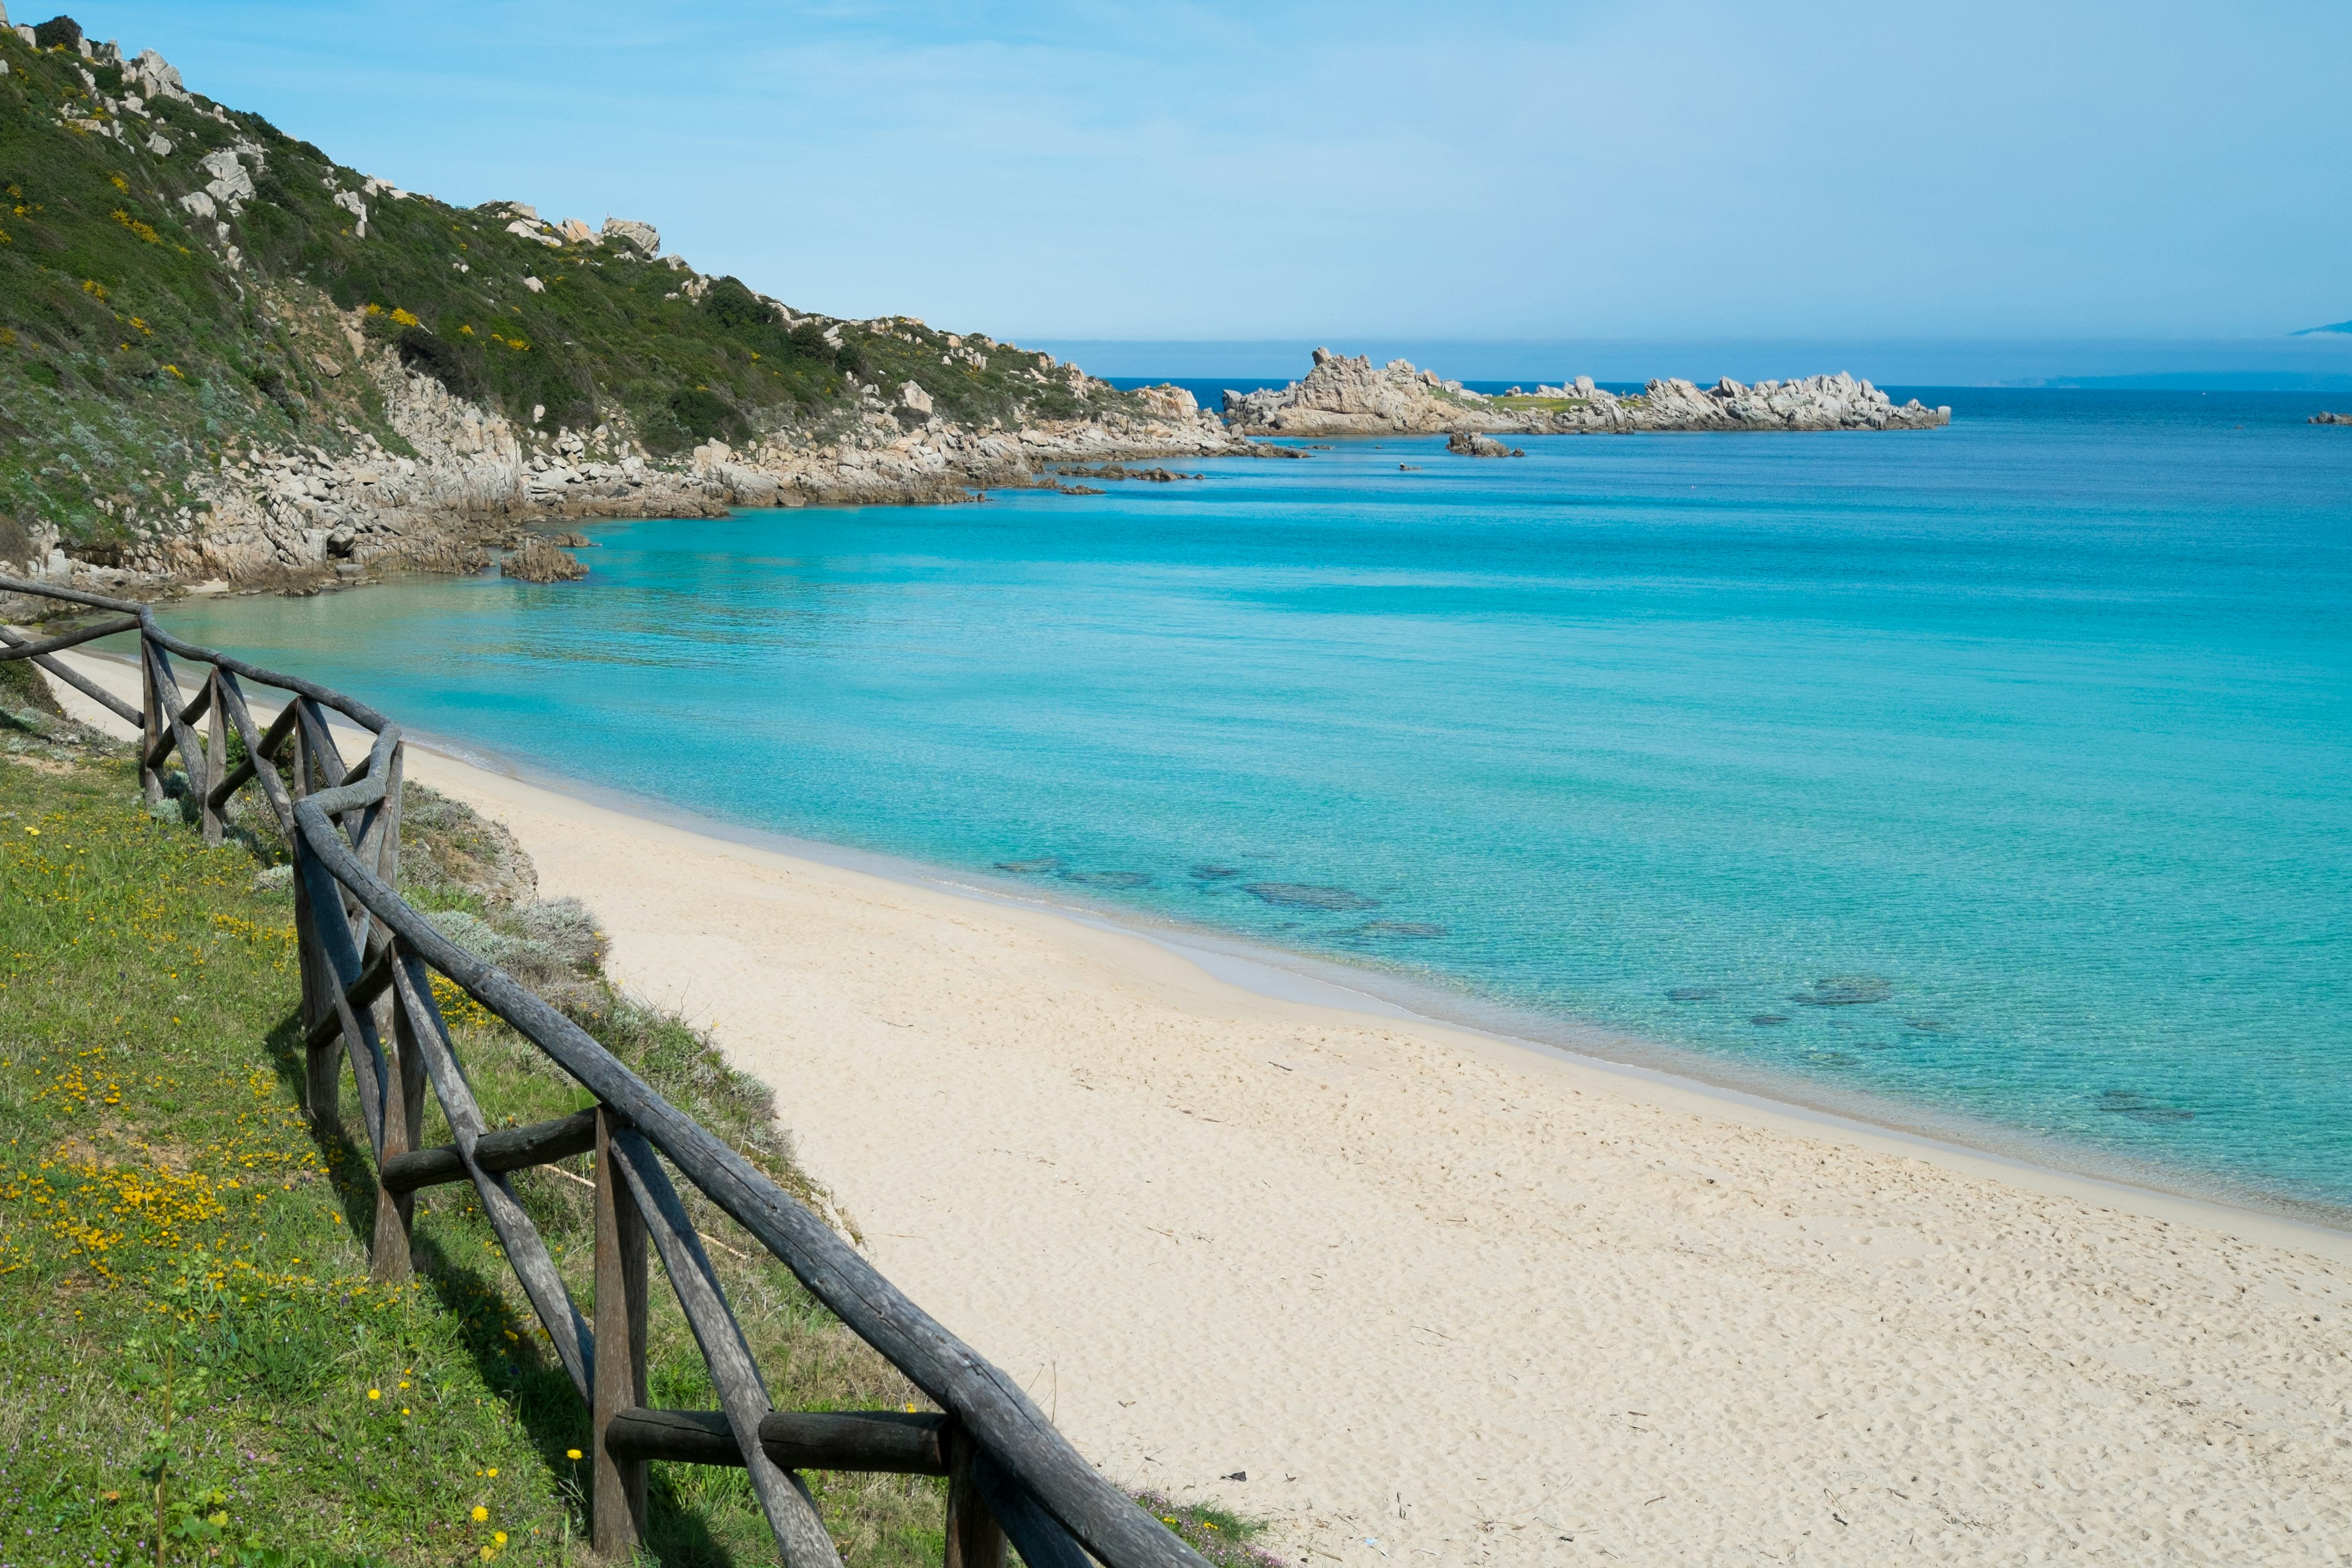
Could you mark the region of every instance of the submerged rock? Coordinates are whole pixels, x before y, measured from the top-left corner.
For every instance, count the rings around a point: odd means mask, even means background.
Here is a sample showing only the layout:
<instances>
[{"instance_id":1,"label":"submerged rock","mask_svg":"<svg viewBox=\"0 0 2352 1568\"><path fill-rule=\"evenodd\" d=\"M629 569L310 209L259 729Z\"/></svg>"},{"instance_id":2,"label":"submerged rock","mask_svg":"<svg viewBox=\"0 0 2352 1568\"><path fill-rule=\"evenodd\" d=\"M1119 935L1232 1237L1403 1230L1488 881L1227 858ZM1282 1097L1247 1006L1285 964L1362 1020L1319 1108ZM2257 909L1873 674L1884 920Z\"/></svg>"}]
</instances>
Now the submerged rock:
<instances>
[{"instance_id":1,"label":"submerged rock","mask_svg":"<svg viewBox=\"0 0 2352 1568\"><path fill-rule=\"evenodd\" d=\"M1670 990L1665 994L1668 1000L1679 1003L1713 1000L1719 997L1720 993L1717 989L1710 987L1678 987Z\"/></svg>"},{"instance_id":2,"label":"submerged rock","mask_svg":"<svg viewBox=\"0 0 2352 1568\"><path fill-rule=\"evenodd\" d=\"M1381 901L1344 889L1310 885L1278 883L1254 883L1245 885L1244 889L1269 905L1340 911L1378 908Z\"/></svg>"},{"instance_id":3,"label":"submerged rock","mask_svg":"<svg viewBox=\"0 0 2352 1568\"><path fill-rule=\"evenodd\" d=\"M1790 999L1801 1005L1821 1007L1866 1005L1883 1002L1892 994L1889 983L1882 979L1867 976L1845 976L1816 980L1811 992L1794 994Z\"/></svg>"},{"instance_id":4,"label":"submerged rock","mask_svg":"<svg viewBox=\"0 0 2352 1568\"><path fill-rule=\"evenodd\" d=\"M2161 1105L2135 1091L2109 1090L2098 1095L2092 1103L2099 1110L2153 1124L2177 1124L2193 1121L2196 1112L2184 1109Z\"/></svg>"},{"instance_id":5,"label":"submerged rock","mask_svg":"<svg viewBox=\"0 0 2352 1568\"><path fill-rule=\"evenodd\" d=\"M1021 860L1001 861L994 863L994 868L1015 874L1027 875L1052 872L1062 864L1059 857L1046 856Z\"/></svg>"},{"instance_id":6,"label":"submerged rock","mask_svg":"<svg viewBox=\"0 0 2352 1568\"><path fill-rule=\"evenodd\" d=\"M1784 1025L1790 1022L1790 1018L1786 1016L1764 1014L1750 1016L1748 1021L1754 1026L1774 1026Z\"/></svg>"},{"instance_id":7,"label":"submerged rock","mask_svg":"<svg viewBox=\"0 0 2352 1568\"><path fill-rule=\"evenodd\" d=\"M1239 868L1214 864L1202 864L1191 868L1189 875L1195 879L1205 881L1223 880L1239 877L1242 873Z\"/></svg>"}]
</instances>

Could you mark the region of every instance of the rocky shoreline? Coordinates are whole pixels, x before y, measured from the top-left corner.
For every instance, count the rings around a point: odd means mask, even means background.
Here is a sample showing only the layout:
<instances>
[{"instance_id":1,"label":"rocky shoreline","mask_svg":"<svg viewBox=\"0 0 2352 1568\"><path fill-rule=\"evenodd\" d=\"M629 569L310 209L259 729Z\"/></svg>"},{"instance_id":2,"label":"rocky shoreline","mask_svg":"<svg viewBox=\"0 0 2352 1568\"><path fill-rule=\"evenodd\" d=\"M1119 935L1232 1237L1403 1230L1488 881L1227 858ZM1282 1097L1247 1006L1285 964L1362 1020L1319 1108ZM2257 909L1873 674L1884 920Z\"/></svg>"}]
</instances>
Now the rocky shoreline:
<instances>
[{"instance_id":1,"label":"rocky shoreline","mask_svg":"<svg viewBox=\"0 0 2352 1568\"><path fill-rule=\"evenodd\" d=\"M1155 480L1181 476L1120 467L1135 459L1307 454L1254 437L1447 433L1450 451L1475 457L1518 455L1489 437L1658 431L1923 429L1948 424L1949 409L1895 404L1868 383L1843 375L1751 385L1654 380L1641 396L1619 397L1584 379L1529 395L1486 396L1401 360L1381 366L1318 349L1309 375L1279 390L1226 394L1223 418L1201 409L1191 393L1170 384L1133 394L1136 413L978 428L939 416L919 386L866 387L858 408L814 429L778 430L735 447L716 438L664 461L632 441L622 421L546 434L453 394L367 335L355 311L318 330L349 356L318 354L320 369L370 378L405 453L352 426L339 452L316 442L268 450L254 447L188 479L195 503L176 525L149 527L112 560L83 560L42 525L0 539L0 558L32 578L120 594L244 591L308 592L373 580L385 571L470 572L486 568L492 549L530 549L526 574L538 582L576 577L543 525L587 520L723 516L732 507L969 502L988 488L1034 487L1095 494L1054 474Z\"/></svg>"},{"instance_id":2,"label":"rocky shoreline","mask_svg":"<svg viewBox=\"0 0 2352 1568\"><path fill-rule=\"evenodd\" d=\"M1490 396L1400 359L1377 367L1366 356L1346 357L1318 347L1309 375L1281 389L1226 393L1223 411L1231 428L1244 435L1303 437L1454 432L1528 435L1747 430L1787 431L1927 429L1949 424L1949 407L1928 408L1914 399L1899 406L1872 384L1843 374L1744 385L1727 377L1707 389L1680 379L1653 379L1639 395L1619 396L1581 376L1562 386L1538 386L1534 393Z\"/></svg>"},{"instance_id":3,"label":"rocky shoreline","mask_svg":"<svg viewBox=\"0 0 2352 1568\"><path fill-rule=\"evenodd\" d=\"M1114 465L1153 458L1291 454L1240 437L1179 387L1138 392L1140 413L975 429L936 416L912 382L887 399L869 386L858 410L817 430L779 431L737 447L714 438L669 461L655 459L614 424L543 435L449 392L366 338L356 319L341 323L353 363L337 372L371 376L406 455L360 429L345 430L346 451L314 443L268 450L256 447L188 479L198 503L177 527L151 527L114 560L79 559L50 526L0 538L0 558L26 577L112 593L250 589L297 593L366 580L384 570L473 572L488 565L489 549L537 545L536 574L550 570L537 526L581 520L720 517L733 508L970 502L987 488L1058 486L1045 476L1059 465Z\"/></svg>"}]
</instances>

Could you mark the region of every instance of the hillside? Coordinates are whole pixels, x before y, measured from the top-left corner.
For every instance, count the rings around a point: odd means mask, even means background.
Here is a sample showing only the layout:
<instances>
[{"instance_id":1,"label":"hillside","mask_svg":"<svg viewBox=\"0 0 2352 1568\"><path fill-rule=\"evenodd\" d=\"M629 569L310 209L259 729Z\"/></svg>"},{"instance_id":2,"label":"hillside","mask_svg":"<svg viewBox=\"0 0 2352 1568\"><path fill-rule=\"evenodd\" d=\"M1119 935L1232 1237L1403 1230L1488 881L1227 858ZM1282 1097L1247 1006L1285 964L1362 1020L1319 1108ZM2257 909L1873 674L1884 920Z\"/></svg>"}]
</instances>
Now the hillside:
<instances>
[{"instance_id":1,"label":"hillside","mask_svg":"<svg viewBox=\"0 0 2352 1568\"><path fill-rule=\"evenodd\" d=\"M946 498L961 485L1024 478L1038 456L1151 455L1227 448L1232 441L1181 392L1121 393L1045 355L897 318L851 322L803 312L662 253L657 231L639 222L550 223L519 202L460 208L369 176L268 122L192 92L155 50L129 57L63 17L0 33L0 559L122 578L321 570L389 555L429 563L485 520L703 510L744 500Z\"/></svg>"}]
</instances>

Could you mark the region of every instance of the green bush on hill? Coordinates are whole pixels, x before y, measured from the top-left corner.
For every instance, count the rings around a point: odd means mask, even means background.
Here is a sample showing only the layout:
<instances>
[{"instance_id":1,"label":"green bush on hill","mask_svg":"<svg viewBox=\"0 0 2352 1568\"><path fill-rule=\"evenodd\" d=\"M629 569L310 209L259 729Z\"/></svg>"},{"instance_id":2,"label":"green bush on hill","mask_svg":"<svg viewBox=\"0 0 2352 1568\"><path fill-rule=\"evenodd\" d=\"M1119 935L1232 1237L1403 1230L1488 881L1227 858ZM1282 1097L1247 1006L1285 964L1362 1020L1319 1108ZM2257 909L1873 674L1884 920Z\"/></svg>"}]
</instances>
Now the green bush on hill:
<instances>
[{"instance_id":1,"label":"green bush on hill","mask_svg":"<svg viewBox=\"0 0 2352 1568\"><path fill-rule=\"evenodd\" d=\"M947 334L904 318L859 322L788 316L735 278L703 279L621 242L550 244L514 231L506 204L460 209L422 195L399 195L255 115L158 95L131 109L122 69L81 58L78 26L63 16L37 29L37 46L0 32L0 506L22 521L50 521L74 541L100 541L185 507L184 476L226 450L301 442L335 447L359 428L391 437L364 378L320 374L318 321L331 309L363 312L408 365L529 426L583 429L618 414L655 454L773 429L816 431L856 405L859 387L920 384L941 415L978 426L1135 408L1129 395L1072 384L1043 355ZM254 193L205 216L189 206L224 166L230 154Z\"/></svg>"}]
</instances>

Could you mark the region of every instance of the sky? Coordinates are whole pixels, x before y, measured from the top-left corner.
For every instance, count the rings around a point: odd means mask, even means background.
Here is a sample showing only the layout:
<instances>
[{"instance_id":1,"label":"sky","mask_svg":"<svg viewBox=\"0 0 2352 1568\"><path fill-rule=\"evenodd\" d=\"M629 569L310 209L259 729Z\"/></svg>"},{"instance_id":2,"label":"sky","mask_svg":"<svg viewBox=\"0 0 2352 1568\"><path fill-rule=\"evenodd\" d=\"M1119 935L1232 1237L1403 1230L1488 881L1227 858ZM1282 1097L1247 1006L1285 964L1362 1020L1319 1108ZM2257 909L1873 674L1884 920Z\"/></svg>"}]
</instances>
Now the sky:
<instances>
[{"instance_id":1,"label":"sky","mask_svg":"<svg viewBox=\"0 0 2352 1568\"><path fill-rule=\"evenodd\" d=\"M163 51L197 90L268 119L362 171L461 204L520 199L549 217L625 216L656 224L668 249L803 309L850 318L898 313L1015 340L2261 340L2352 315L2352 153L2342 109L2352 66L2352 5L2325 4L1609 5L1223 4L618 4L596 0L110 0L72 11L92 36Z\"/></svg>"}]
</instances>

